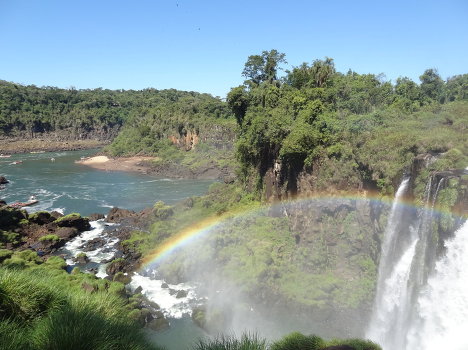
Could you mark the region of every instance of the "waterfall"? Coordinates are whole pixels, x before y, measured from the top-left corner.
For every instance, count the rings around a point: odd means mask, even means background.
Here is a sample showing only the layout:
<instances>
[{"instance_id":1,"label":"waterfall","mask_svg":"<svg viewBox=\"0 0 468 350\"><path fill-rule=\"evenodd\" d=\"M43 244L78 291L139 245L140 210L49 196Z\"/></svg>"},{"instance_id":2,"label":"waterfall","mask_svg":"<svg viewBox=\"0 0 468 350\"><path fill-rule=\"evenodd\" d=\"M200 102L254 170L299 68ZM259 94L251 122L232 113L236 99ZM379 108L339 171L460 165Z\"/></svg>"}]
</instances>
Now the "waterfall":
<instances>
[{"instance_id":1,"label":"waterfall","mask_svg":"<svg viewBox=\"0 0 468 350\"><path fill-rule=\"evenodd\" d=\"M370 326L367 332L367 337L383 345L393 343L389 346L398 346L395 342L395 336L404 330L398 330L405 324L404 320L406 317L404 310L408 303L408 298L406 286L410 276L410 269L416 246L417 238L413 230L407 231L403 230L403 223L407 221L405 214L408 214L406 208L401 204L401 200L407 189L410 178L405 178L401 183L396 193L385 231L381 250L376 297L373 314L371 318ZM403 241L408 242L401 253L402 249L397 248L402 245Z\"/></svg>"},{"instance_id":2,"label":"waterfall","mask_svg":"<svg viewBox=\"0 0 468 350\"><path fill-rule=\"evenodd\" d=\"M468 258L468 226L467 221L456 231L452 239L445 241L445 255L437 259L437 239L432 239L437 232L433 232L437 218L434 209L438 193L444 186L446 179L442 178L437 181L431 177L426 187L425 197L428 208L419 210L416 216L404 215L405 210L399 203L400 197L406 188L407 180L403 181L395 197L385 232L380 261L375 304L366 336L382 345L384 350L432 350L444 348L458 350L468 350L468 339L465 334L468 327Z\"/></svg>"},{"instance_id":3,"label":"waterfall","mask_svg":"<svg viewBox=\"0 0 468 350\"><path fill-rule=\"evenodd\" d=\"M434 273L429 278L427 284L420 294L416 306L416 312L419 317L418 321L412 324L408 332L408 342L407 349L418 350L434 350L439 349L462 350L468 349L468 338L467 334L468 324L468 219L456 232L454 238L445 242L446 254L436 264Z\"/></svg>"}]
</instances>

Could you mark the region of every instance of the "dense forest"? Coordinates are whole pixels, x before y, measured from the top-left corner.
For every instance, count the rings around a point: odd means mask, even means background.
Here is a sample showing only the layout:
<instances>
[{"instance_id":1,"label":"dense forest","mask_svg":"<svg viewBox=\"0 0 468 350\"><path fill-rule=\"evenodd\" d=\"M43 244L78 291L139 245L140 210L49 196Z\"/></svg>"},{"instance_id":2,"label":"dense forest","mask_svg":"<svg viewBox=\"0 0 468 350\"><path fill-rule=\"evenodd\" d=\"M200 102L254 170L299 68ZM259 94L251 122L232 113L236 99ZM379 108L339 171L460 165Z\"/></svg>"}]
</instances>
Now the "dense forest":
<instances>
[{"instance_id":1,"label":"dense forest","mask_svg":"<svg viewBox=\"0 0 468 350\"><path fill-rule=\"evenodd\" d=\"M227 96L227 102L235 115L240 131L237 143L237 156L241 165L241 174L246 182L255 178L257 191L264 192L265 176L270 169L281 188L276 189L276 196L280 197L286 193L295 194L298 190L297 177L301 171L316 174L313 186L313 191L348 190L368 186L391 194L394 183L417 154L427 152L441 153L451 151L450 156L456 160L463 158L467 147L465 135L467 124L468 74L455 76L444 81L434 69L427 69L420 77L420 85L405 77L398 78L394 84L385 80L383 75L359 74L350 70L344 74L336 71L333 59L329 58L314 60L311 64L305 63L286 71L281 78L278 73L286 63L285 54L272 50L249 56L242 73L246 79L243 85L233 88Z\"/></svg>"},{"instance_id":2,"label":"dense forest","mask_svg":"<svg viewBox=\"0 0 468 350\"><path fill-rule=\"evenodd\" d=\"M107 130L118 129L125 124L133 126L143 138L149 136L156 138L161 137L158 133L166 126L183 129L186 121L193 123L202 117L225 118L228 112L226 107L217 99L207 94L179 91L173 89L167 90L145 89L140 91L126 90L89 89L79 90L73 88L63 89L52 87L37 87L33 85L28 86L0 81L0 135L11 136L20 133L27 137L34 137L35 134L67 130L71 132L73 138L88 138L87 134L95 130ZM149 130L157 124L161 128Z\"/></svg>"}]
</instances>

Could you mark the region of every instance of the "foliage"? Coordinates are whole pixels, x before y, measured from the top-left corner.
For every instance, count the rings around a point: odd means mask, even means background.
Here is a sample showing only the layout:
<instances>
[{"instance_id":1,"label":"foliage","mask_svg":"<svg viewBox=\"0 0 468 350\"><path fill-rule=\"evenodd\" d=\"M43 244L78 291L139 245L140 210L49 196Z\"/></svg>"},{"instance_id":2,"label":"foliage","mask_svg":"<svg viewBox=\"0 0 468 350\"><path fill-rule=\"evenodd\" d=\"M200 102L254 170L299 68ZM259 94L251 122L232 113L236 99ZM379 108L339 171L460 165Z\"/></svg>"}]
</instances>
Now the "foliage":
<instances>
[{"instance_id":1,"label":"foliage","mask_svg":"<svg viewBox=\"0 0 468 350\"><path fill-rule=\"evenodd\" d=\"M465 134L467 122L467 74L456 76L443 81L435 69L428 69L420 76L420 85L405 77L398 78L395 84L385 80L383 75L359 74L350 70L345 74L336 71L331 57L313 61L311 65L304 63L288 71L284 79L271 81L265 78L265 63L268 52L264 51L261 55L249 56L242 75L250 79L242 86L233 88L228 95L228 105L236 116L240 129L236 150L242 173L241 179L246 183L251 182L252 173L257 175L256 189L262 193L264 175L277 163L281 164L278 175L281 183L294 193L297 189L292 186L301 170L312 170L322 183L315 183L315 190L328 192L331 188L346 189L365 185L385 193L394 192L393 185L408 167L416 154L427 152L445 152L457 147L465 155L467 147ZM281 63L286 58L282 54ZM341 175L340 168L346 170Z\"/></svg>"},{"instance_id":2,"label":"foliage","mask_svg":"<svg viewBox=\"0 0 468 350\"><path fill-rule=\"evenodd\" d=\"M243 334L239 340L234 336L222 335L214 339L200 339L193 348L195 350L267 350L267 345L266 340L260 338L255 334Z\"/></svg>"},{"instance_id":3,"label":"foliage","mask_svg":"<svg viewBox=\"0 0 468 350\"><path fill-rule=\"evenodd\" d=\"M97 279L93 276L79 273L70 275L63 270L63 259L51 256L46 263L15 270L0 268L0 341L5 348L26 349L76 349L80 348L97 349L157 349L145 340L141 330L127 315L126 300L117 293L118 288L113 288L117 283ZM90 293L85 291L81 286L87 284L96 292Z\"/></svg>"},{"instance_id":4,"label":"foliage","mask_svg":"<svg viewBox=\"0 0 468 350\"><path fill-rule=\"evenodd\" d=\"M39 240L40 242L47 241L51 241L56 242L60 240L60 239L61 238L54 234L51 234L40 237Z\"/></svg>"},{"instance_id":5,"label":"foliage","mask_svg":"<svg viewBox=\"0 0 468 350\"><path fill-rule=\"evenodd\" d=\"M298 332L294 332L271 344L268 344L265 339L261 339L255 334L250 334L244 333L239 339L232 335L221 335L214 339L200 339L192 349L199 350L264 350L268 349L275 350L319 350L324 349L330 346L347 346L354 350L381 350L381 347L372 342L359 339L340 340L336 339L328 342L315 335L306 336Z\"/></svg>"},{"instance_id":6,"label":"foliage","mask_svg":"<svg viewBox=\"0 0 468 350\"><path fill-rule=\"evenodd\" d=\"M274 342L270 348L272 350L293 350L297 349L310 350L319 350L325 346L325 341L319 337L314 335L306 336L298 332L294 332L284 337L281 340Z\"/></svg>"}]
</instances>

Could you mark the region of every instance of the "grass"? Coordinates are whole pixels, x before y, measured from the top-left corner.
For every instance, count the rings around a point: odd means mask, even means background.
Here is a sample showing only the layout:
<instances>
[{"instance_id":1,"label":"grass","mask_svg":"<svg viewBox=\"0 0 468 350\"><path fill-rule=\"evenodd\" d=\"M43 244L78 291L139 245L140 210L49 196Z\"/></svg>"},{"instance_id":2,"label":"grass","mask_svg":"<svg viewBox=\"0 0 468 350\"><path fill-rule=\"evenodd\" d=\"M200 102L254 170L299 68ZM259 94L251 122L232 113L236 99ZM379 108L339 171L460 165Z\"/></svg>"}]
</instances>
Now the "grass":
<instances>
[{"instance_id":1,"label":"grass","mask_svg":"<svg viewBox=\"0 0 468 350\"><path fill-rule=\"evenodd\" d=\"M214 339L200 339L192 349L197 350L287 350L321 350L331 346L347 345L354 350L381 350L380 346L370 341L359 339L338 340L326 341L318 336L314 335L304 335L298 332L294 332L271 344L256 334L245 333L239 339L232 335L223 335L219 336Z\"/></svg>"},{"instance_id":2,"label":"grass","mask_svg":"<svg viewBox=\"0 0 468 350\"><path fill-rule=\"evenodd\" d=\"M80 273L68 274L62 269L66 265L61 257L51 257L44 263L27 261L28 256L15 253L14 258L18 261L23 261L24 265L16 264L13 270L7 260L2 264L11 268L0 267L0 342L6 349L48 349L52 350L71 349L97 349L101 350L122 349L158 349L146 340L140 327L129 315L133 308L127 308L128 300L122 297L125 293L123 284L97 279L92 275ZM28 260L34 260L30 251ZM85 291L84 285L92 287Z\"/></svg>"}]
</instances>

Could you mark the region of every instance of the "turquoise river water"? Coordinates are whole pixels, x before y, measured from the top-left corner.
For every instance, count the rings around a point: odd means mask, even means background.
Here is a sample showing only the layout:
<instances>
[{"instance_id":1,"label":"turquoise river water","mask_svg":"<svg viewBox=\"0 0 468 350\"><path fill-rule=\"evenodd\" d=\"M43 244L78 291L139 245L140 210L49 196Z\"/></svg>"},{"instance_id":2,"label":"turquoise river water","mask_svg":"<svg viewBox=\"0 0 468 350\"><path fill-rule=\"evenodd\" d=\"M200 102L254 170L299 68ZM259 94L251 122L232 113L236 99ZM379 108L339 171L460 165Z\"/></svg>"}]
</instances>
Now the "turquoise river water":
<instances>
[{"instance_id":1,"label":"turquoise river water","mask_svg":"<svg viewBox=\"0 0 468 350\"><path fill-rule=\"evenodd\" d=\"M114 206L132 210L139 210L153 205L160 200L172 204L185 198L202 194L206 192L213 180L198 180L162 179L142 174L125 172L106 172L75 163L81 157L95 154L96 150L56 152L33 154L16 154L8 158L0 158L0 174L6 177L10 181L0 193L0 198L10 203L18 201L26 201L30 195L35 195L39 201L37 205L27 208L31 212L42 210L59 210L65 214L76 212L86 215L97 212L105 214ZM23 161L19 164L11 164L16 161Z\"/></svg>"}]
</instances>

